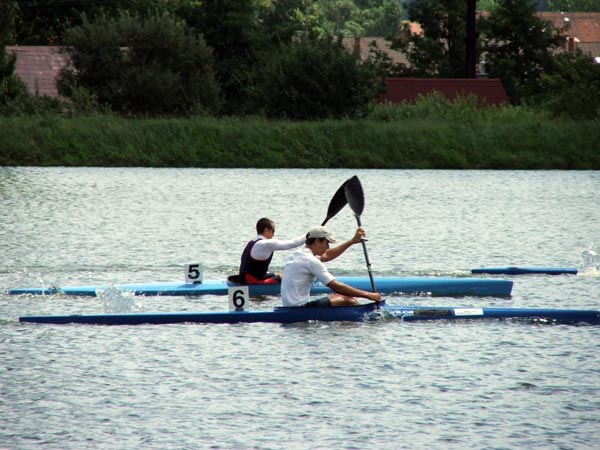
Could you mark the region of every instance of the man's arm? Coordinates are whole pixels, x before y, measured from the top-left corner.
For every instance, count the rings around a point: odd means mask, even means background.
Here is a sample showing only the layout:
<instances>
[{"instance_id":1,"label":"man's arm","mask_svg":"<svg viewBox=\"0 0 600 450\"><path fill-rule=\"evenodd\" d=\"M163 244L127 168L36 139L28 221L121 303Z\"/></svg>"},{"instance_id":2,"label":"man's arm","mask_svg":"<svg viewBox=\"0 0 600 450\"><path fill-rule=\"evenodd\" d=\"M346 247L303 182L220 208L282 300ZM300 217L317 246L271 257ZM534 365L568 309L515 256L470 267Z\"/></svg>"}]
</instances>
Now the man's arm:
<instances>
[{"instance_id":1,"label":"man's arm","mask_svg":"<svg viewBox=\"0 0 600 450\"><path fill-rule=\"evenodd\" d=\"M251 251L251 256L255 259L260 260L264 260L270 257L273 252L279 250L286 250L301 246L305 241L305 235L301 235L289 240L269 239L261 239L255 244Z\"/></svg>"},{"instance_id":2,"label":"man's arm","mask_svg":"<svg viewBox=\"0 0 600 450\"><path fill-rule=\"evenodd\" d=\"M372 301L377 302L381 302L382 298L380 294L375 292L370 292L357 289L338 281L334 279L327 286L337 293L348 296L353 297L358 297L365 298Z\"/></svg>"},{"instance_id":3,"label":"man's arm","mask_svg":"<svg viewBox=\"0 0 600 450\"><path fill-rule=\"evenodd\" d=\"M324 252L320 257L321 261L324 262L330 261L338 257L344 252L351 246L357 243L361 242L365 235L365 232L363 228L358 228L353 238L335 247L329 249Z\"/></svg>"}]
</instances>

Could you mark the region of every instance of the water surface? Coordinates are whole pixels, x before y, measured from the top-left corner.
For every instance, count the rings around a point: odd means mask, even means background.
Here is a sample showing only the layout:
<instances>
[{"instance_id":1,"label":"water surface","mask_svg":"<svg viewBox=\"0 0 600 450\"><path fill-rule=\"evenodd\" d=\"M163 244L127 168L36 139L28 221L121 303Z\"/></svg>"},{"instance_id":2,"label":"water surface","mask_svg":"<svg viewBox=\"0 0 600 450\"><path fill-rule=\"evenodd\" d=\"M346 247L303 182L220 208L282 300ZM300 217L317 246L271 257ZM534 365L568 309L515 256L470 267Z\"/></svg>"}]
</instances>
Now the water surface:
<instances>
[{"instance_id":1,"label":"water surface","mask_svg":"<svg viewBox=\"0 0 600 450\"><path fill-rule=\"evenodd\" d=\"M576 266L583 272L577 276L517 276L511 299L393 296L387 301L398 304L600 308L600 280L597 254L600 243L600 172L487 171L265 170L48 168L4 168L0 173L0 447L13 449L230 448L364 449L541 448L587 449L600 447L600 327L546 326L512 322L408 323L393 321L359 324L344 323L134 326L113 327L18 324L19 315L101 313L116 306L106 299L51 297L8 297L3 291L12 287L183 280L184 263L202 262L205 278L221 278L236 271L243 245L253 236L255 220L264 215L276 220L278 237L293 237L324 220L330 198L344 180L357 173L364 186L366 205L361 218L369 236L368 252L376 275L417 275L468 276L471 267L511 265ZM163 298L121 299L123 305L145 311L226 310L225 297ZM328 266L335 275L365 275L363 252L358 245ZM347 207L327 224L338 240L350 238L357 223ZM278 298L255 301L254 308L277 306ZM287 251L274 256L273 268L282 268Z\"/></svg>"}]
</instances>

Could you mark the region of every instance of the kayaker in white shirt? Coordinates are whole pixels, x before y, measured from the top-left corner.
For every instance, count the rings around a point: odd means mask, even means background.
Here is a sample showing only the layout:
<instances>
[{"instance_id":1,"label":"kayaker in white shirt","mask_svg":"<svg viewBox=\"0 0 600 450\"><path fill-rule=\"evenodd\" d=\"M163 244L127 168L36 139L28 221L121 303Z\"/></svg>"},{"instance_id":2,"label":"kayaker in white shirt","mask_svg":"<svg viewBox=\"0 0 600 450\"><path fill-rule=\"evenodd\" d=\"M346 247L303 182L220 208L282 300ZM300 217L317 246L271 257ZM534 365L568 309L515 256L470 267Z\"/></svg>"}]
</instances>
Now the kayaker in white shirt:
<instances>
[{"instance_id":1,"label":"kayaker in white shirt","mask_svg":"<svg viewBox=\"0 0 600 450\"><path fill-rule=\"evenodd\" d=\"M364 228L358 228L352 239L331 249L328 244L337 242L324 226L317 226L310 229L306 235L305 247L294 252L289 258L284 268L281 288L282 306L341 306L356 305L360 303L355 297L365 298L372 301L381 302L381 297L379 293L369 292L354 288L336 280L334 276L329 272L323 263L335 259L351 246L361 242L365 235ZM316 279L333 290L334 293L325 298L310 301L310 289Z\"/></svg>"},{"instance_id":2,"label":"kayaker in white shirt","mask_svg":"<svg viewBox=\"0 0 600 450\"><path fill-rule=\"evenodd\" d=\"M274 251L291 249L302 245L305 241L305 234L301 235L289 240L280 240L274 238L275 232L275 223L271 220L267 218L260 218L256 224L257 236L252 240L248 242L241 257L239 273L240 281L244 284L279 284L282 278L277 274L268 271L270 263L272 259Z\"/></svg>"}]
</instances>

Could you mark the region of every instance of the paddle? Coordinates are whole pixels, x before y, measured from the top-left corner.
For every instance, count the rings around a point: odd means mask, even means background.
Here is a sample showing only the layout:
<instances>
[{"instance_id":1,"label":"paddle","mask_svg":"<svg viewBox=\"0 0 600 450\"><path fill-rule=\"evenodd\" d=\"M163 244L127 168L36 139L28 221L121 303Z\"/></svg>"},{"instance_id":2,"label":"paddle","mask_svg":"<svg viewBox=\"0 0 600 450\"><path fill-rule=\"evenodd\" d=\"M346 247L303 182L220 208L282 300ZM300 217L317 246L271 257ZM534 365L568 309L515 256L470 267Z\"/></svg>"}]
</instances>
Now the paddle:
<instances>
[{"instance_id":1,"label":"paddle","mask_svg":"<svg viewBox=\"0 0 600 450\"><path fill-rule=\"evenodd\" d=\"M361 227L360 215L362 214L364 207L364 195L361 183L357 176L354 176L346 181L343 186L345 191L345 197L356 218L358 226ZM373 292L377 292L376 289L374 279L371 268L371 264L368 255L365 240L362 240L362 245L372 289Z\"/></svg>"},{"instance_id":2,"label":"paddle","mask_svg":"<svg viewBox=\"0 0 600 450\"><path fill-rule=\"evenodd\" d=\"M323 226L341 210L345 206L347 202L345 190L345 186L348 181L344 182L340 187L334 195L330 202L327 213L327 216L321 225Z\"/></svg>"}]
</instances>

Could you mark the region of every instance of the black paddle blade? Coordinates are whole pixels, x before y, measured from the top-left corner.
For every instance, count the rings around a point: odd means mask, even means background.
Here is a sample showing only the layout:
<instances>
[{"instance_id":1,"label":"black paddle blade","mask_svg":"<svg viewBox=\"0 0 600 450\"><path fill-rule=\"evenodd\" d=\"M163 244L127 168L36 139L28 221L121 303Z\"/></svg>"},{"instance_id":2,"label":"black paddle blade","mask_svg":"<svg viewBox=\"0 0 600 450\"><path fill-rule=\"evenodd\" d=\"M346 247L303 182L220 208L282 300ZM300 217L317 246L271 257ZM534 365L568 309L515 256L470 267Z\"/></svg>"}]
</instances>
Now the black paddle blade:
<instances>
[{"instance_id":1,"label":"black paddle blade","mask_svg":"<svg viewBox=\"0 0 600 450\"><path fill-rule=\"evenodd\" d=\"M346 182L340 186L340 187L334 195L330 202L327 214L327 216L321 225L323 226L341 210L347 203L345 191L345 186Z\"/></svg>"},{"instance_id":2,"label":"black paddle blade","mask_svg":"<svg viewBox=\"0 0 600 450\"><path fill-rule=\"evenodd\" d=\"M364 207L364 194L362 186L357 176L354 176L348 180L344 183L345 193L346 200L356 216L358 217L362 214Z\"/></svg>"}]
</instances>

